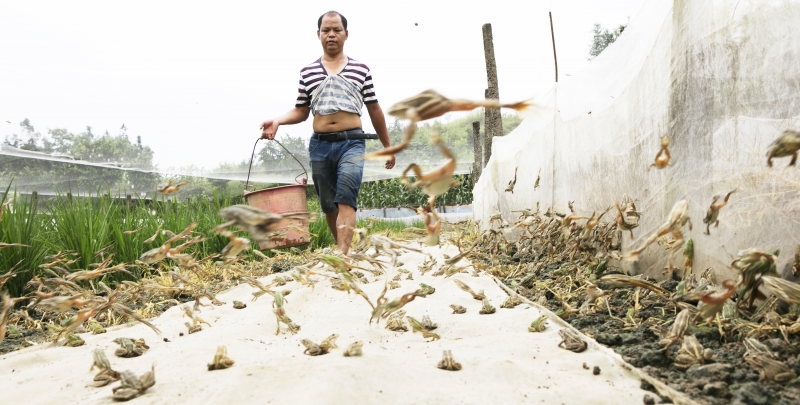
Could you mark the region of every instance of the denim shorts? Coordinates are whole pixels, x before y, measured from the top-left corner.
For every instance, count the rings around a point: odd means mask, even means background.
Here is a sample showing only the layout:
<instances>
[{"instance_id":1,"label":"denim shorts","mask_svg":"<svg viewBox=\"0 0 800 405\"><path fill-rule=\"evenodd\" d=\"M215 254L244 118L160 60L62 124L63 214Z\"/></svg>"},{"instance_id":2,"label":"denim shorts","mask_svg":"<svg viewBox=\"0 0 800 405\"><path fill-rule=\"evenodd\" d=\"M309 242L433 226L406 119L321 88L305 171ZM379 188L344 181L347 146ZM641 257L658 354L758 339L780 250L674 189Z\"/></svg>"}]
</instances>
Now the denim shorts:
<instances>
[{"instance_id":1,"label":"denim shorts","mask_svg":"<svg viewBox=\"0 0 800 405\"><path fill-rule=\"evenodd\" d=\"M320 200L321 207L324 213L328 214L338 210L338 204L346 204L357 210L357 198L362 180L364 162L363 157L365 153L365 140L343 140L331 142L311 138L309 145L309 151L313 183Z\"/></svg>"}]
</instances>

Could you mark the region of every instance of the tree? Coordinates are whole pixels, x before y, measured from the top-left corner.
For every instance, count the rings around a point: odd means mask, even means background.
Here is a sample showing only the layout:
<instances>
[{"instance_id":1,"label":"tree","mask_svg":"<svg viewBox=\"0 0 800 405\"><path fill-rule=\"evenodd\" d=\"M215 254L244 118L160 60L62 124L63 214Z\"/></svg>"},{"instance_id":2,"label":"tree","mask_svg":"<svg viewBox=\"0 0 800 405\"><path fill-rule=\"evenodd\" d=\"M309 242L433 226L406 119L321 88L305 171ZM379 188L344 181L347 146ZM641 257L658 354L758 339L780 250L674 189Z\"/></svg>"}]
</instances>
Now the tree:
<instances>
[{"instance_id":1,"label":"tree","mask_svg":"<svg viewBox=\"0 0 800 405\"><path fill-rule=\"evenodd\" d=\"M610 31L607 29L603 29L599 23L595 23L593 31L594 34L591 46L589 51L590 57L587 59L591 60L598 56L601 52L618 38L627 26L627 24L621 24L617 29Z\"/></svg>"},{"instance_id":2,"label":"tree","mask_svg":"<svg viewBox=\"0 0 800 405\"><path fill-rule=\"evenodd\" d=\"M21 135L16 134L6 139L6 143L22 149L78 160L107 164L110 168L73 164L66 162L10 156L0 156L0 181L6 184L12 177L16 179L16 184L23 186L31 184L30 188L41 192L72 189L74 192L97 191L98 189L129 192L134 189L138 192L154 190L159 179L158 175L133 171L118 170L117 168L135 168L147 170L153 169L153 151L148 147L132 144L126 135L112 136L107 133L99 137L92 133L91 127L87 126L86 131L77 135L69 132L65 129L49 129L46 137L35 131L29 120L25 119L21 124Z\"/></svg>"}]
</instances>

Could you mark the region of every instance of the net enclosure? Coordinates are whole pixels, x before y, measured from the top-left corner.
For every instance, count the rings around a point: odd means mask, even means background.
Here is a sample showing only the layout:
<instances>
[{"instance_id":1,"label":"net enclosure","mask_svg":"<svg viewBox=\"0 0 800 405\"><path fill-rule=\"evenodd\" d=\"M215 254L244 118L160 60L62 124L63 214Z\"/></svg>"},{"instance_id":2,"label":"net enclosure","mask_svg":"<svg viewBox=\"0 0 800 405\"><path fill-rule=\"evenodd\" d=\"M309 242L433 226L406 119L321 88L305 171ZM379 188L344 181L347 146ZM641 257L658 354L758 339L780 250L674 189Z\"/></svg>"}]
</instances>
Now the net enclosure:
<instances>
[{"instance_id":1,"label":"net enclosure","mask_svg":"<svg viewBox=\"0 0 800 405\"><path fill-rule=\"evenodd\" d=\"M308 149L308 139L288 136L275 142L261 140L254 145L254 149L244 151L237 161L217 164L213 167L198 166L184 167L158 167L152 164L152 152L147 148L140 148L150 154L148 159L135 159L143 153L134 147L132 151L104 147L106 143L119 142L119 136L92 137L90 148L78 149L77 141L62 151L27 145L13 145L8 142L0 143L0 184L7 185L13 181L13 188L20 193L36 192L42 195L70 192L74 194L89 194L109 191L115 195L154 196L157 185L169 178L180 178L195 183L214 179L218 185L228 181L256 184L297 184L307 176L309 183L313 183ZM364 161L363 182L369 182L400 177L405 167L412 163L418 163L426 173L447 161L438 149L430 147L427 134L434 130L429 123L404 153L397 156L397 167L392 170L385 169L383 161ZM470 135L466 130L452 136L456 141L452 150L458 160L455 174L469 174L472 168L473 154ZM392 126L393 143L398 143L404 127ZM367 145L370 151L381 149L380 141L370 140ZM250 152L254 152L252 168L250 164ZM68 150L80 149L77 154Z\"/></svg>"},{"instance_id":2,"label":"net enclosure","mask_svg":"<svg viewBox=\"0 0 800 405\"><path fill-rule=\"evenodd\" d=\"M780 248L779 272L789 273L800 237L800 167L787 167L790 158L774 159L774 167L768 168L766 154L771 143L787 129L800 129L800 32L795 28L800 18L800 1L679 0L671 1L652 0L633 18L623 34L583 71L561 81L537 99L546 112L527 118L513 133L494 140L491 158L474 190L474 216L487 228L491 216L498 210L509 222L519 215L515 210L553 207L555 212L568 213L568 202L573 201L576 214L586 216L604 211L626 195L635 201L642 218L632 240L626 231L622 236L623 252L637 246L667 220L670 210L679 200L686 200L694 230L683 229L686 239L693 238L695 271L713 267L717 277L731 277L730 264L739 250L753 247L765 250ZM665 249L654 243L640 258L640 270L648 275L660 277L668 256ZM737 190L719 214L719 228L712 227L708 236L703 220L714 196ZM664 135L670 138L671 165L659 170L652 166ZM514 194L503 191L517 168L518 172ZM613 207L602 221L614 221ZM533 187L539 176L539 188Z\"/></svg>"}]
</instances>

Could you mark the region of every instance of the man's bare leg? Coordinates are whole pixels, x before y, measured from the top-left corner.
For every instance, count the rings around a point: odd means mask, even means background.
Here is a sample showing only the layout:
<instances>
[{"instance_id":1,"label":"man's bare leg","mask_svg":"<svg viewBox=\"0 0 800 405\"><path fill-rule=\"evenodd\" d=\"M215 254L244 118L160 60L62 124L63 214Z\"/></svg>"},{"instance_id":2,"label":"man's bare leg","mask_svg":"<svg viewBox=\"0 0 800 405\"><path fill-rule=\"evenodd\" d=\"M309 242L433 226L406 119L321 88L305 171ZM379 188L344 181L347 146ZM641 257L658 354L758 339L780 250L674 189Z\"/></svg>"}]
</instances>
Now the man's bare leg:
<instances>
[{"instance_id":1,"label":"man's bare leg","mask_svg":"<svg viewBox=\"0 0 800 405\"><path fill-rule=\"evenodd\" d=\"M337 210L331 213L326 214L326 221L335 241L338 246L338 238L337 219L339 212L338 208Z\"/></svg>"},{"instance_id":2,"label":"man's bare leg","mask_svg":"<svg viewBox=\"0 0 800 405\"><path fill-rule=\"evenodd\" d=\"M346 204L339 204L338 215L335 223L338 230L338 238L336 238L337 244L343 254L347 255L353 238L353 229L356 225L356 212L354 208ZM338 227L345 224L346 226Z\"/></svg>"}]
</instances>

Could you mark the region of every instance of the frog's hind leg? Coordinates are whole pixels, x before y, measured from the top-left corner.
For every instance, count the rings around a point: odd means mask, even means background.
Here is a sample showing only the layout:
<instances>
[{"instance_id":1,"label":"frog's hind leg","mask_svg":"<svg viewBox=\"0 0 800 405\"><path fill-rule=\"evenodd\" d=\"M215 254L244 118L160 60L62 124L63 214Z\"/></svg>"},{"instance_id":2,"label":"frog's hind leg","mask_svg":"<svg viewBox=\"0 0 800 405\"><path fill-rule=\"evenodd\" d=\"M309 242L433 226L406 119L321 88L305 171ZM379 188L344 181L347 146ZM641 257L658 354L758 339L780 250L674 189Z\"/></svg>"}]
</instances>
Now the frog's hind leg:
<instances>
[{"instance_id":1,"label":"frog's hind leg","mask_svg":"<svg viewBox=\"0 0 800 405\"><path fill-rule=\"evenodd\" d=\"M407 174L409 171L413 171L418 181L422 179L423 175L421 168L418 164L412 163L404 170L400 179L401 183L406 185L410 188L416 187L413 185L409 185Z\"/></svg>"},{"instance_id":2,"label":"frog's hind leg","mask_svg":"<svg viewBox=\"0 0 800 405\"><path fill-rule=\"evenodd\" d=\"M363 160L387 160L406 149L412 141L417 129L416 120L412 119L408 126L405 128L403 142L394 146L391 146L375 152L367 154L363 156Z\"/></svg>"}]
</instances>

